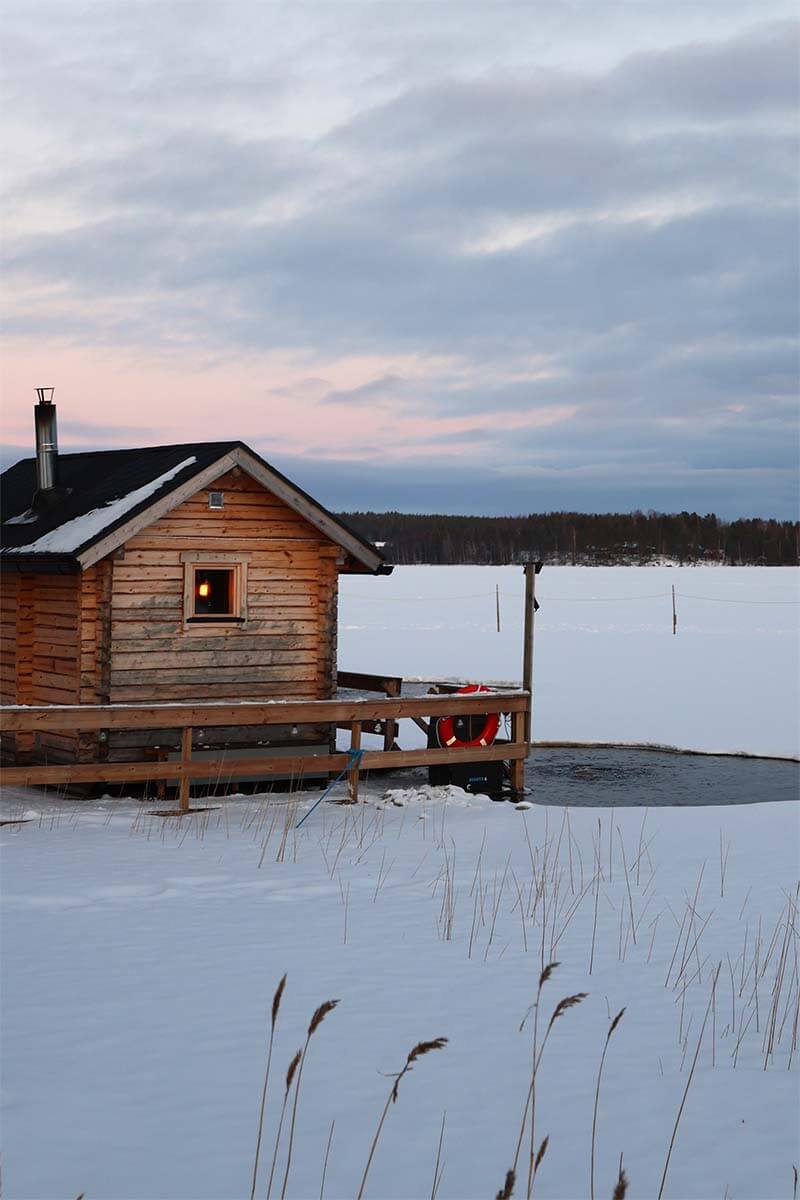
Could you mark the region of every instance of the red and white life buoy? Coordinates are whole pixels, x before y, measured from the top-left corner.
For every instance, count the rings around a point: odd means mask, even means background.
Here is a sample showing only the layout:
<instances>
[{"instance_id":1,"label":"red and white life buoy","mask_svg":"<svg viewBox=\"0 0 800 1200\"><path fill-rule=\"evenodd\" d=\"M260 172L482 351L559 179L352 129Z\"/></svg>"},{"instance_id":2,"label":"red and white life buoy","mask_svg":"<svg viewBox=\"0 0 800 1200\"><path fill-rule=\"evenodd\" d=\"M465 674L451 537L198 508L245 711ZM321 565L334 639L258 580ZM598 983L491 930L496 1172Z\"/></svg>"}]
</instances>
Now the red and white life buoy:
<instances>
[{"instance_id":1,"label":"red and white life buoy","mask_svg":"<svg viewBox=\"0 0 800 1200\"><path fill-rule=\"evenodd\" d=\"M486 747L493 743L498 733L500 722L500 714L489 714L485 716L483 726L476 737L466 740L458 737L455 727L458 717L447 717L439 719L437 723L437 738L441 747L448 748ZM460 688L457 694L472 694L480 692L490 692L491 688L478 684L474 684Z\"/></svg>"}]
</instances>

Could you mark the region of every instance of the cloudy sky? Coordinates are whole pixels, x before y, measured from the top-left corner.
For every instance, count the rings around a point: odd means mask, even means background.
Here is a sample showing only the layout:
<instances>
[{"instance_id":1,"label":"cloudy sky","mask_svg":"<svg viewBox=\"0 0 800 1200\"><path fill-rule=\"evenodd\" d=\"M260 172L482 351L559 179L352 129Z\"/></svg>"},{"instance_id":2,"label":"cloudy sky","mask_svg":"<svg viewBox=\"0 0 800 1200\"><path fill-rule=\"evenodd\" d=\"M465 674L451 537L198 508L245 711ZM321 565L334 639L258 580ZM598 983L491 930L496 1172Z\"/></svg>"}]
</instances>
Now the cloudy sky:
<instances>
[{"instance_id":1,"label":"cloudy sky","mask_svg":"<svg viewBox=\"0 0 800 1200\"><path fill-rule=\"evenodd\" d=\"M3 461L31 453L33 388L55 384L62 450L241 438L333 507L500 513L555 509L698 509L727 515L794 516L797 505L798 158L798 30L795 0L449 4L446 0L272 3L3 2Z\"/></svg>"}]
</instances>

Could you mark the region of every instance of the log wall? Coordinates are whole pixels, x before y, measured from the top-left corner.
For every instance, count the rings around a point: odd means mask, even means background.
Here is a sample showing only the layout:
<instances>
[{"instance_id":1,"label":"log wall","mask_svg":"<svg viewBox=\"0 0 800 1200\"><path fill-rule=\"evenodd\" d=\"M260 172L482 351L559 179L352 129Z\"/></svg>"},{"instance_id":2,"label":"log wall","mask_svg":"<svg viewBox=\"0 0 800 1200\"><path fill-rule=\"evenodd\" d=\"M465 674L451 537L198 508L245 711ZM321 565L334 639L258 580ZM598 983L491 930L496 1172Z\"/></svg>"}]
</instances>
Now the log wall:
<instances>
[{"instance_id":1,"label":"log wall","mask_svg":"<svg viewBox=\"0 0 800 1200\"><path fill-rule=\"evenodd\" d=\"M0 657L3 702L31 705L76 704L79 699L79 576L37 573L4 576L2 592L2 650ZM15 751L20 762L33 756L40 760L56 763L73 761L77 743L76 734L48 733L35 734L23 733L17 735L15 746L4 743L4 753Z\"/></svg>"},{"instance_id":2,"label":"log wall","mask_svg":"<svg viewBox=\"0 0 800 1200\"><path fill-rule=\"evenodd\" d=\"M106 704L248 698L252 699L323 700L335 695L339 547L237 467L210 487L225 494L225 508L210 510L205 489L129 540L124 547L79 575L22 574L5 576L0 611L3 633L0 672L2 704ZM241 624L186 624L184 610L185 553L244 555L247 561L246 621ZM16 756L54 762L126 757L147 746L171 747L175 733L154 731L17 734ZM290 728L274 731L271 744L329 741L328 727L293 736ZM242 734L244 742L253 741L258 733L226 729L225 741ZM205 741L213 743L215 730L204 730Z\"/></svg>"},{"instance_id":3,"label":"log wall","mask_svg":"<svg viewBox=\"0 0 800 1200\"><path fill-rule=\"evenodd\" d=\"M212 484L210 490L224 491L225 507L220 511L208 509L208 490L204 490L131 539L111 563L108 702L201 701L207 699L328 699L336 687L336 602L340 548L243 472L235 469ZM242 624L187 624L184 619L184 563L181 556L187 552L247 556L247 620ZM130 736L111 736L112 752L133 749ZM149 744L165 744L156 733Z\"/></svg>"},{"instance_id":4,"label":"log wall","mask_svg":"<svg viewBox=\"0 0 800 1200\"><path fill-rule=\"evenodd\" d=\"M0 592L0 704L17 704L17 618L19 575L7 575L2 578ZM15 734L3 734L0 738L0 750L4 756L12 754L15 748Z\"/></svg>"}]
</instances>

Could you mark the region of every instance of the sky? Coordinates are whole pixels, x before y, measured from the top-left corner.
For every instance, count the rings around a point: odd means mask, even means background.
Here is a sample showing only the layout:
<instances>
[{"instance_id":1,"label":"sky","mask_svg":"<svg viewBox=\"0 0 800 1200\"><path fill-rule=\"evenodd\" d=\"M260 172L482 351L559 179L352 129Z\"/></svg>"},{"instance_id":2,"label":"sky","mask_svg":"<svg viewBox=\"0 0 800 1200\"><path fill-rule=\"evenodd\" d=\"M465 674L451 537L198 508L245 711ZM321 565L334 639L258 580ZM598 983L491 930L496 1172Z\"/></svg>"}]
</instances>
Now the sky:
<instances>
[{"instance_id":1,"label":"sky","mask_svg":"<svg viewBox=\"0 0 800 1200\"><path fill-rule=\"evenodd\" d=\"M32 453L34 388L55 386L61 451L236 438L245 441L331 508L502 514L549 510L695 510L727 516L795 517L798 509L798 21L795 1L462 3L385 0L268 3L3 1L2 294L2 465Z\"/></svg>"}]
</instances>

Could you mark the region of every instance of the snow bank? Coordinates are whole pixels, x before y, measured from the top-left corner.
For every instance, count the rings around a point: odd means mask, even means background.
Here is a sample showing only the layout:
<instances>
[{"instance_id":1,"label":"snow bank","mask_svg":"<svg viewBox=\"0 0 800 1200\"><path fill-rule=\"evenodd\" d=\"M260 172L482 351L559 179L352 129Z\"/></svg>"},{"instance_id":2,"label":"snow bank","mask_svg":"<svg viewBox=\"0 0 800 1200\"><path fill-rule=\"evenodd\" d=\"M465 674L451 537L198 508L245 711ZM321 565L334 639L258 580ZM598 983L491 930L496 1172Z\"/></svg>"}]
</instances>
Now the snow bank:
<instances>
[{"instance_id":1,"label":"snow bank","mask_svg":"<svg viewBox=\"0 0 800 1200\"><path fill-rule=\"evenodd\" d=\"M562 997L584 991L589 997L556 1022L544 1053L537 1090L536 1134L551 1139L535 1188L539 1200L588 1196L592 1107L598 1062L612 1014L626 1008L607 1052L597 1136L597 1195L611 1195L622 1151L633 1197L654 1197L718 964L722 972L673 1153L665 1196L684 1198L791 1196L798 1123L798 1056L792 1049L798 982L787 914L798 875L798 806L795 802L705 808L528 810L472 796L461 806L422 788L400 806L323 804L298 831L285 796L247 798L181 822L150 817L148 806L110 800L65 811L63 802L36 801L44 820L2 828L4 1194L13 1200L60 1196L209 1200L249 1194L272 994L284 970L289 978L278 1020L258 1194L264 1196L288 1060L304 1041L310 1014L326 998L341 999L311 1043L302 1083L288 1198L318 1196L326 1141L335 1118L325 1195L354 1197L391 1079L417 1041L446 1036L449 1045L415 1064L386 1120L366 1194L387 1200L430 1195L442 1114L446 1111L440 1200L494 1196L513 1158L529 1077L531 1021L519 1032L544 962L561 963L542 991L543 1021ZM776 1053L764 1056L782 945L789 953L778 1006Z\"/></svg>"},{"instance_id":2,"label":"snow bank","mask_svg":"<svg viewBox=\"0 0 800 1200\"><path fill-rule=\"evenodd\" d=\"M468 807L484 803L488 800L488 796L470 793L455 785L424 786L401 789L388 789L383 795L381 804L402 807L409 805L441 804L456 807Z\"/></svg>"}]
</instances>

